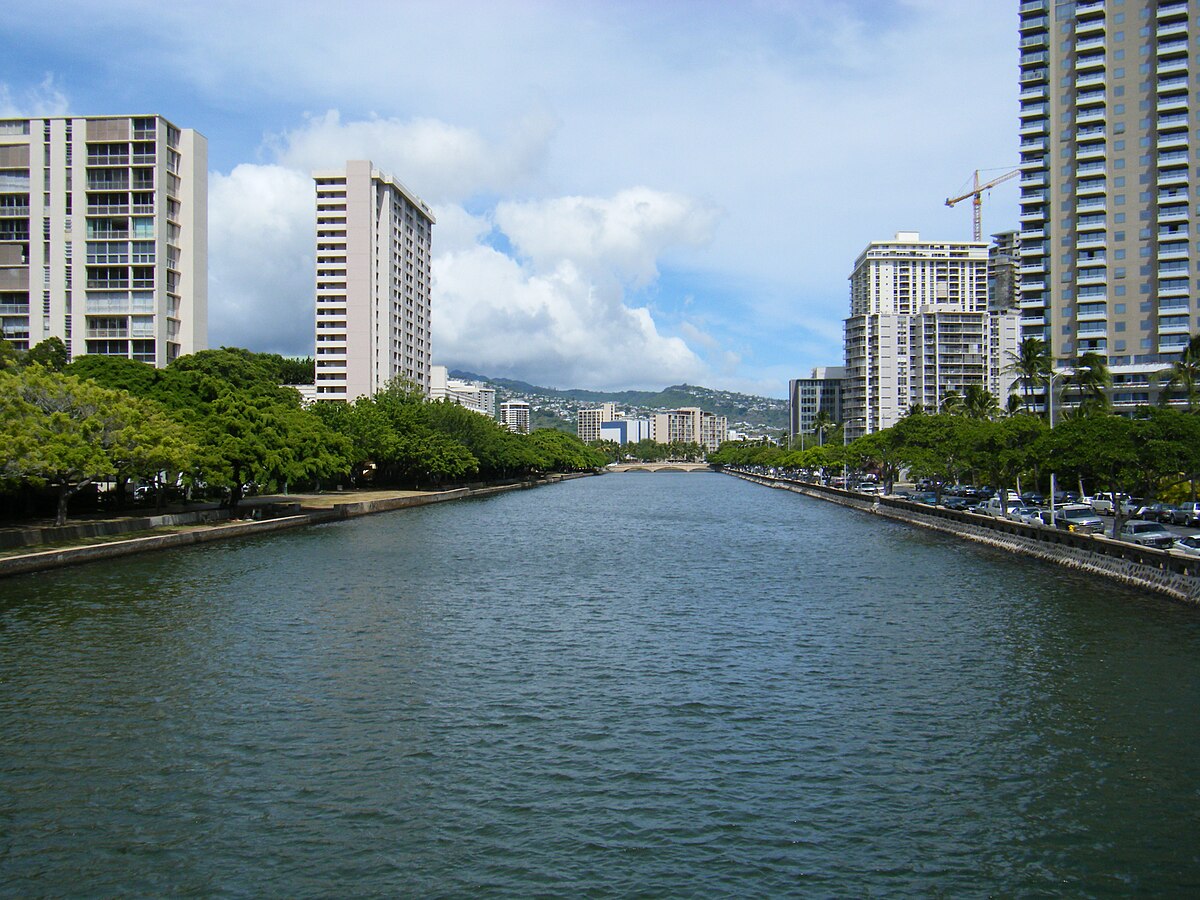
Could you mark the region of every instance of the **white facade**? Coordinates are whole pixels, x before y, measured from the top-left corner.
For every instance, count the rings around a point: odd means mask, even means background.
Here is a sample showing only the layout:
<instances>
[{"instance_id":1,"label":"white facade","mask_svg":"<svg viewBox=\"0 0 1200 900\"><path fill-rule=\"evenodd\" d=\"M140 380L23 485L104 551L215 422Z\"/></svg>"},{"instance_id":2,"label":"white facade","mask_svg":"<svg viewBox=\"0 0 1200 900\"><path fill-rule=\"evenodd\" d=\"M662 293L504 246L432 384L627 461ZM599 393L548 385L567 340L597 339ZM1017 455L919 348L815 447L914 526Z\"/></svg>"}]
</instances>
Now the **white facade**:
<instances>
[{"instance_id":1,"label":"white facade","mask_svg":"<svg viewBox=\"0 0 1200 900\"><path fill-rule=\"evenodd\" d=\"M434 366L430 369L430 401L446 399L471 410L494 418L496 413L495 396L495 389L487 386L449 377L447 366Z\"/></svg>"},{"instance_id":2,"label":"white facade","mask_svg":"<svg viewBox=\"0 0 1200 900\"><path fill-rule=\"evenodd\" d=\"M72 357L91 353L128 357L162 367L176 357L207 348L207 140L192 129L180 129L159 115L138 116L55 117L0 120L0 335L22 350L53 336L62 339Z\"/></svg>"},{"instance_id":3,"label":"white facade","mask_svg":"<svg viewBox=\"0 0 1200 900\"><path fill-rule=\"evenodd\" d=\"M371 396L398 378L430 392L431 245L434 216L429 207L399 182L373 168L369 161L348 161L344 170L313 172L316 189L316 383L319 398L330 400L353 400L361 396Z\"/></svg>"},{"instance_id":4,"label":"white facade","mask_svg":"<svg viewBox=\"0 0 1200 900\"><path fill-rule=\"evenodd\" d=\"M508 401L500 405L500 422L511 431L520 434L529 434L531 425L531 412L530 403L523 401Z\"/></svg>"},{"instance_id":5,"label":"white facade","mask_svg":"<svg viewBox=\"0 0 1200 900\"><path fill-rule=\"evenodd\" d=\"M651 420L647 418L621 418L608 421L601 425L599 431L599 440L611 441L621 446L632 444L651 439Z\"/></svg>"},{"instance_id":6,"label":"white facade","mask_svg":"<svg viewBox=\"0 0 1200 900\"><path fill-rule=\"evenodd\" d=\"M1010 353L1016 349L1016 313L989 310L988 283L988 244L980 242L923 242L916 232L899 232L892 241L872 242L857 259L851 278L851 314L845 323L845 377L842 400L844 428L849 439L891 427L916 404L935 411L950 392L963 395L970 384L987 388L1003 405L1013 378L1005 371Z\"/></svg>"}]
</instances>

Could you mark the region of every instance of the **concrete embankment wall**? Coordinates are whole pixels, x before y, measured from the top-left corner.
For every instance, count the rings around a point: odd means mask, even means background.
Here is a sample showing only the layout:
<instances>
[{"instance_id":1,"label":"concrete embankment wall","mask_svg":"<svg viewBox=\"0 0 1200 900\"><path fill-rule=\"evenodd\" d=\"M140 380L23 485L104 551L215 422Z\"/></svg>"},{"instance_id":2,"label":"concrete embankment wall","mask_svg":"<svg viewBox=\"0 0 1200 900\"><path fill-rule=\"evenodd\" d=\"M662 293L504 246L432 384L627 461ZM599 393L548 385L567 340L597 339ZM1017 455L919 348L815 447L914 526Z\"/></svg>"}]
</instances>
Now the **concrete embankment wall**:
<instances>
[{"instance_id":1,"label":"concrete embankment wall","mask_svg":"<svg viewBox=\"0 0 1200 900\"><path fill-rule=\"evenodd\" d=\"M897 498L877 498L833 488L772 477L727 471L742 479L859 509L872 514L953 535L987 545L1104 577L1136 588L1150 590L1187 603L1200 606L1200 560L1094 535L1077 534L1058 529L986 517L975 514L937 508Z\"/></svg>"},{"instance_id":2,"label":"concrete embankment wall","mask_svg":"<svg viewBox=\"0 0 1200 900\"><path fill-rule=\"evenodd\" d=\"M479 497L540 486L591 473L578 475L553 475L543 479L502 484L459 488L435 493L335 504L330 508L301 511L298 503L285 505L293 514L256 521L240 521L201 529L113 541L86 546L34 552L0 560L0 577L27 573L141 553L268 533L284 529L473 497ZM134 524L120 529L124 533L156 527L207 524L229 518L228 510L208 510L171 516L146 517L130 520ZM69 526L55 540L68 540L93 536L85 525ZM45 529L57 533L65 529Z\"/></svg>"}]
</instances>

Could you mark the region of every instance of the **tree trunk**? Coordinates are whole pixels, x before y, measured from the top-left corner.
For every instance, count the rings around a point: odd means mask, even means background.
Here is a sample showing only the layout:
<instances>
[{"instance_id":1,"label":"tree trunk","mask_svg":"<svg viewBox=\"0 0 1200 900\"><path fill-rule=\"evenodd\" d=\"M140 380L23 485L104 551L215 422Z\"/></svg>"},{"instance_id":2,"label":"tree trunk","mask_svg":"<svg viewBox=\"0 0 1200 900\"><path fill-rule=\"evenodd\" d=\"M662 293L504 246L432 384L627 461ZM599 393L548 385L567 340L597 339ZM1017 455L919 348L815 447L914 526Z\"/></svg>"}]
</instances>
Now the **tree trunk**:
<instances>
[{"instance_id":1,"label":"tree trunk","mask_svg":"<svg viewBox=\"0 0 1200 900\"><path fill-rule=\"evenodd\" d=\"M60 485L58 493L55 526L62 526L66 524L67 518L67 509L70 498L81 489L92 482L93 478L88 478L76 484L66 484Z\"/></svg>"}]
</instances>

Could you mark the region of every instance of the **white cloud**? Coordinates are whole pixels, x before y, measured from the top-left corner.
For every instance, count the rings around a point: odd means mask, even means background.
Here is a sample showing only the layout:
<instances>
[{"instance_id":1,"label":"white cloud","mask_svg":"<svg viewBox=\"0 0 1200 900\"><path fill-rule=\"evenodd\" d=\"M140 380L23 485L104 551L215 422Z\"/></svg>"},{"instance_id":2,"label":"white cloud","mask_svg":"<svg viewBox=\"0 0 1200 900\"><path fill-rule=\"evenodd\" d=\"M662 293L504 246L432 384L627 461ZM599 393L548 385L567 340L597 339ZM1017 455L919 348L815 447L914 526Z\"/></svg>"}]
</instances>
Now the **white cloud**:
<instances>
[{"instance_id":1,"label":"white cloud","mask_svg":"<svg viewBox=\"0 0 1200 900\"><path fill-rule=\"evenodd\" d=\"M376 117L343 123L340 113L334 109L318 116L310 116L302 127L272 138L278 164L305 171L335 166L348 159L368 159L400 180L428 202L460 201L481 192L510 191L529 183L541 169L548 144L557 124L548 116L530 116L513 124L501 140L489 143L476 131L429 118L406 120Z\"/></svg>"},{"instance_id":2,"label":"white cloud","mask_svg":"<svg viewBox=\"0 0 1200 900\"><path fill-rule=\"evenodd\" d=\"M496 210L496 222L510 239L517 251L541 271L567 259L584 271L614 275L621 280L641 286L651 283L658 276L657 261L666 250L679 246L704 246L710 241L716 218L715 211L691 198L644 188L622 190L611 198L582 197L574 196L527 203L501 203Z\"/></svg>"},{"instance_id":3,"label":"white cloud","mask_svg":"<svg viewBox=\"0 0 1200 900\"><path fill-rule=\"evenodd\" d=\"M309 175L280 166L243 164L227 175L210 173L209 196L209 251L210 345L245 346L258 351L300 355L313 353L315 278L313 257L315 204L313 183Z\"/></svg>"},{"instance_id":4,"label":"white cloud","mask_svg":"<svg viewBox=\"0 0 1200 900\"><path fill-rule=\"evenodd\" d=\"M464 252L443 254L435 260L434 355L438 362L495 376L516 377L552 386L605 388L638 387L701 378L705 366L681 339L660 335L647 309L626 307L620 290L590 282L572 262L562 261L551 270L535 271L493 248L480 246Z\"/></svg>"},{"instance_id":5,"label":"white cloud","mask_svg":"<svg viewBox=\"0 0 1200 900\"><path fill-rule=\"evenodd\" d=\"M245 344L256 349L298 354L312 353L313 260L312 247L313 192L309 170L339 166L346 158L369 158L384 168L377 154L386 153L405 183L428 179L441 193L434 236L433 348L436 362L481 372L578 387L647 387L682 380L702 380L708 368L682 338L661 334L649 309L629 302L625 287L650 285L658 276L658 261L675 248L701 245L711 238L717 212L691 197L639 187L623 190L610 197L566 197L503 203L481 213L470 213L461 203L482 190L506 191L537 174L530 154L490 143L475 132L434 121L343 121L337 112L310 119L274 143L277 165L239 165L228 175L213 174L210 189L210 300L213 343Z\"/></svg>"},{"instance_id":6,"label":"white cloud","mask_svg":"<svg viewBox=\"0 0 1200 900\"><path fill-rule=\"evenodd\" d=\"M47 74L40 83L32 87L15 90L7 83L0 83L0 117L13 118L22 118L40 116L58 116L65 115L69 109L67 97L58 86L53 75Z\"/></svg>"}]
</instances>

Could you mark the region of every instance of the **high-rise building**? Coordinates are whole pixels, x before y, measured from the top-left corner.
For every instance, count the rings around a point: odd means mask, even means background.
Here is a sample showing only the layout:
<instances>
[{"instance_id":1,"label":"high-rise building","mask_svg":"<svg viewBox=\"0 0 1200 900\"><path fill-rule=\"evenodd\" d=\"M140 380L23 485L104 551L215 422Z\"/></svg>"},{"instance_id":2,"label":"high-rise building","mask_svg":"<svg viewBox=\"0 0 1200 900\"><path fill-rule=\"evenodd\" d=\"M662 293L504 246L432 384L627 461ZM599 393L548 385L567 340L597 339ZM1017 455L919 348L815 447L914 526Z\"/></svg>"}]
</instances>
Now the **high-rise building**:
<instances>
[{"instance_id":1,"label":"high-rise building","mask_svg":"<svg viewBox=\"0 0 1200 900\"><path fill-rule=\"evenodd\" d=\"M1193 193L1200 182L1192 178L1196 159L1192 123L1200 109L1190 61L1200 37L1200 9L1184 0L1021 0L1020 15L1021 288L1022 334L1046 339L1056 368L1069 370L1073 360L1090 351L1105 356L1113 377L1112 399L1118 408L1153 400L1153 375L1176 360L1198 323L1196 239L1200 217Z\"/></svg>"},{"instance_id":2,"label":"high-rise building","mask_svg":"<svg viewBox=\"0 0 1200 900\"><path fill-rule=\"evenodd\" d=\"M590 408L580 408L577 412L577 435L582 442L591 443L601 439L601 428L603 424L614 421L617 417L616 404L611 402L605 402L600 407Z\"/></svg>"},{"instance_id":3,"label":"high-rise building","mask_svg":"<svg viewBox=\"0 0 1200 900\"><path fill-rule=\"evenodd\" d=\"M430 388L431 238L435 217L427 205L398 181L376 170L369 161L348 161L344 170L313 172L316 189L316 385L318 399L349 400L372 395L400 378L428 393Z\"/></svg>"},{"instance_id":4,"label":"high-rise building","mask_svg":"<svg viewBox=\"0 0 1200 900\"><path fill-rule=\"evenodd\" d=\"M873 241L857 259L851 278L851 315L845 322L845 378L842 397L842 417L848 439L891 427L915 405L935 412L952 392L962 397L971 385L986 389L1003 404L1013 380L1005 362L1016 349L1017 325L1015 312L988 309L988 245L981 242L924 242L916 232L899 232L892 241Z\"/></svg>"},{"instance_id":5,"label":"high-rise building","mask_svg":"<svg viewBox=\"0 0 1200 900\"><path fill-rule=\"evenodd\" d=\"M500 404L500 410L499 421L511 431L518 434L529 434L531 429L531 408L529 403L525 401L508 401Z\"/></svg>"},{"instance_id":6,"label":"high-rise building","mask_svg":"<svg viewBox=\"0 0 1200 900\"><path fill-rule=\"evenodd\" d=\"M814 367L810 378L791 380L789 384L789 410L790 432L792 436L815 433L817 426L817 419L824 412L824 419L830 423L840 423L842 419L842 389L845 378L845 369L841 367Z\"/></svg>"},{"instance_id":7,"label":"high-rise building","mask_svg":"<svg viewBox=\"0 0 1200 900\"><path fill-rule=\"evenodd\" d=\"M650 438L659 444L680 443L698 444L708 451L716 451L728 438L728 426L726 417L706 412L694 407L688 407L655 414L650 420Z\"/></svg>"},{"instance_id":8,"label":"high-rise building","mask_svg":"<svg viewBox=\"0 0 1200 900\"><path fill-rule=\"evenodd\" d=\"M88 354L116 355L165 367L173 358L207 348L207 140L192 129L181 129L158 115L0 119L0 335L21 350L55 336L63 341L72 357Z\"/></svg>"},{"instance_id":9,"label":"high-rise building","mask_svg":"<svg viewBox=\"0 0 1200 900\"><path fill-rule=\"evenodd\" d=\"M988 286L989 308L993 310L1010 310L1017 309L1019 305L1018 299L1020 282L1019 233L1014 230L1007 230L992 235L993 244L989 247L988 266Z\"/></svg>"}]
</instances>

